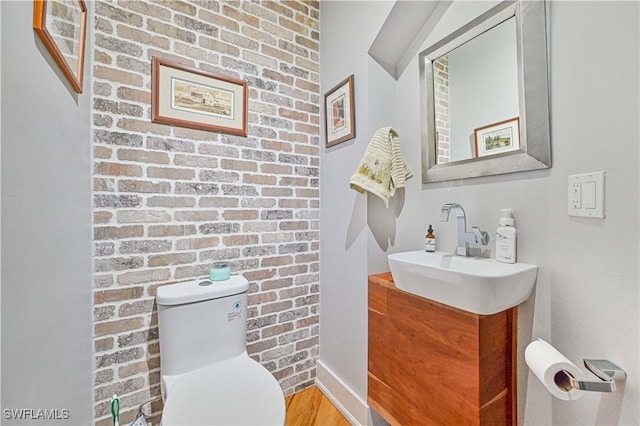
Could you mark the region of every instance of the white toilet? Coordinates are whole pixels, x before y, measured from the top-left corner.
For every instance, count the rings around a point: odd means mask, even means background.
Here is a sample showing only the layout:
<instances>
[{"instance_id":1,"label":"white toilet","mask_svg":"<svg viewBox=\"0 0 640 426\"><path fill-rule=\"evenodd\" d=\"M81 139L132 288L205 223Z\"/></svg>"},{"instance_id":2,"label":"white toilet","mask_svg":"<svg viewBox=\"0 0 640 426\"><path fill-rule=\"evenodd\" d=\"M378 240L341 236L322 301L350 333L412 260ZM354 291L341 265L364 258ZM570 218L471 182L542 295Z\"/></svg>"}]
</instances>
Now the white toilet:
<instances>
[{"instance_id":1,"label":"white toilet","mask_svg":"<svg viewBox=\"0 0 640 426\"><path fill-rule=\"evenodd\" d=\"M246 351L246 329L248 281L243 276L232 276L229 280L214 282L207 280L199 280L158 287L157 292L158 316L160 340L162 387L164 406L161 422L163 426L174 425L285 425L285 406L283 393L276 379L258 363L249 357Z\"/></svg>"}]
</instances>

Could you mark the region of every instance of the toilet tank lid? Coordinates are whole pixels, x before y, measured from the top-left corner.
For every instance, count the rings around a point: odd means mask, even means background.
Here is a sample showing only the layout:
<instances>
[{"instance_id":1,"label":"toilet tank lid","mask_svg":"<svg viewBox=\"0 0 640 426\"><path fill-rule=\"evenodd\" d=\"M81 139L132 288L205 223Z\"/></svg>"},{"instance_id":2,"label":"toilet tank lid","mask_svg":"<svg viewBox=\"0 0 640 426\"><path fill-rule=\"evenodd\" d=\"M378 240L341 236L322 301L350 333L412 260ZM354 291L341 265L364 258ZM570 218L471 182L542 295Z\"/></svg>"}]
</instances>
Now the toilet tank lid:
<instances>
[{"instance_id":1,"label":"toilet tank lid","mask_svg":"<svg viewBox=\"0 0 640 426\"><path fill-rule=\"evenodd\" d=\"M207 279L202 279L162 286L157 288L156 297L158 305L175 305L202 301L219 298L241 293L247 291L249 285L247 279L239 275L233 275L228 280L222 281L211 281Z\"/></svg>"}]
</instances>

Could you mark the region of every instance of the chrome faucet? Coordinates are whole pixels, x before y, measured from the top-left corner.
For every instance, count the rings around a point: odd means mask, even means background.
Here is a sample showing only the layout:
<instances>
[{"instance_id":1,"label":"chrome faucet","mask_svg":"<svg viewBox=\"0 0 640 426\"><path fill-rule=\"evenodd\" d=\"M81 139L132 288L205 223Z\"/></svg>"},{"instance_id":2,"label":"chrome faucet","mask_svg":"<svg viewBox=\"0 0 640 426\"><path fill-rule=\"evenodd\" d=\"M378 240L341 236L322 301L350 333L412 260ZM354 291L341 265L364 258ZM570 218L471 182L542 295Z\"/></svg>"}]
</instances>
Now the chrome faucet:
<instances>
[{"instance_id":1,"label":"chrome faucet","mask_svg":"<svg viewBox=\"0 0 640 426\"><path fill-rule=\"evenodd\" d=\"M456 254L462 256L470 256L468 243L476 243L482 245L487 245L490 238L488 233L479 229L478 227L472 227L472 232L467 232L466 227L466 219L463 207L457 203L447 203L442 206L440 221L444 222L448 221L451 210L455 210L457 225L457 243Z\"/></svg>"}]
</instances>

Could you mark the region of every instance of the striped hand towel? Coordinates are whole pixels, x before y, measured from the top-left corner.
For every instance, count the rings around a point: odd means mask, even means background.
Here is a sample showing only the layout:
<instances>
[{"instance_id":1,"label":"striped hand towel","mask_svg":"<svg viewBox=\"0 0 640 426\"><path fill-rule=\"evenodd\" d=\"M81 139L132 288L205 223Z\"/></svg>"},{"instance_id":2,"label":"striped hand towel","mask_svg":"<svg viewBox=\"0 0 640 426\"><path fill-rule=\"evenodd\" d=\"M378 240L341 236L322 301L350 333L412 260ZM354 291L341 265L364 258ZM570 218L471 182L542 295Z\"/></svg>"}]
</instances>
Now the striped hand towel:
<instances>
[{"instance_id":1,"label":"striped hand towel","mask_svg":"<svg viewBox=\"0 0 640 426\"><path fill-rule=\"evenodd\" d=\"M396 189L405 186L405 181L414 175L402 156L400 148L400 139L397 131L391 127L382 127L375 132L368 145L356 171L350 179L350 187L361 193L367 191L381 198L388 209L389 198L394 195Z\"/></svg>"}]
</instances>

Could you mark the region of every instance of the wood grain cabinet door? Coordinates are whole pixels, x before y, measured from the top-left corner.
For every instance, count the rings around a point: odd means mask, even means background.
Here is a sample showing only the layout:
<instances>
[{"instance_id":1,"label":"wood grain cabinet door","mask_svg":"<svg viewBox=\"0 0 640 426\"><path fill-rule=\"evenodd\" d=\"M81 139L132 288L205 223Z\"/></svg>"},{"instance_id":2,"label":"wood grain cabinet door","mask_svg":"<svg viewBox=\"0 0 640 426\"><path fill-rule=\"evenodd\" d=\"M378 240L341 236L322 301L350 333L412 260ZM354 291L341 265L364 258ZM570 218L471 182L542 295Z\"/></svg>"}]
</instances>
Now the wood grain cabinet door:
<instances>
[{"instance_id":1,"label":"wood grain cabinet door","mask_svg":"<svg viewBox=\"0 0 640 426\"><path fill-rule=\"evenodd\" d=\"M513 350L515 346L513 330L515 308L488 316L473 314L404 292L394 286L390 273L369 276L368 342L368 403L390 423L400 425L498 425L515 424L515 411L512 406L515 400L513 380L514 375Z\"/></svg>"}]
</instances>

